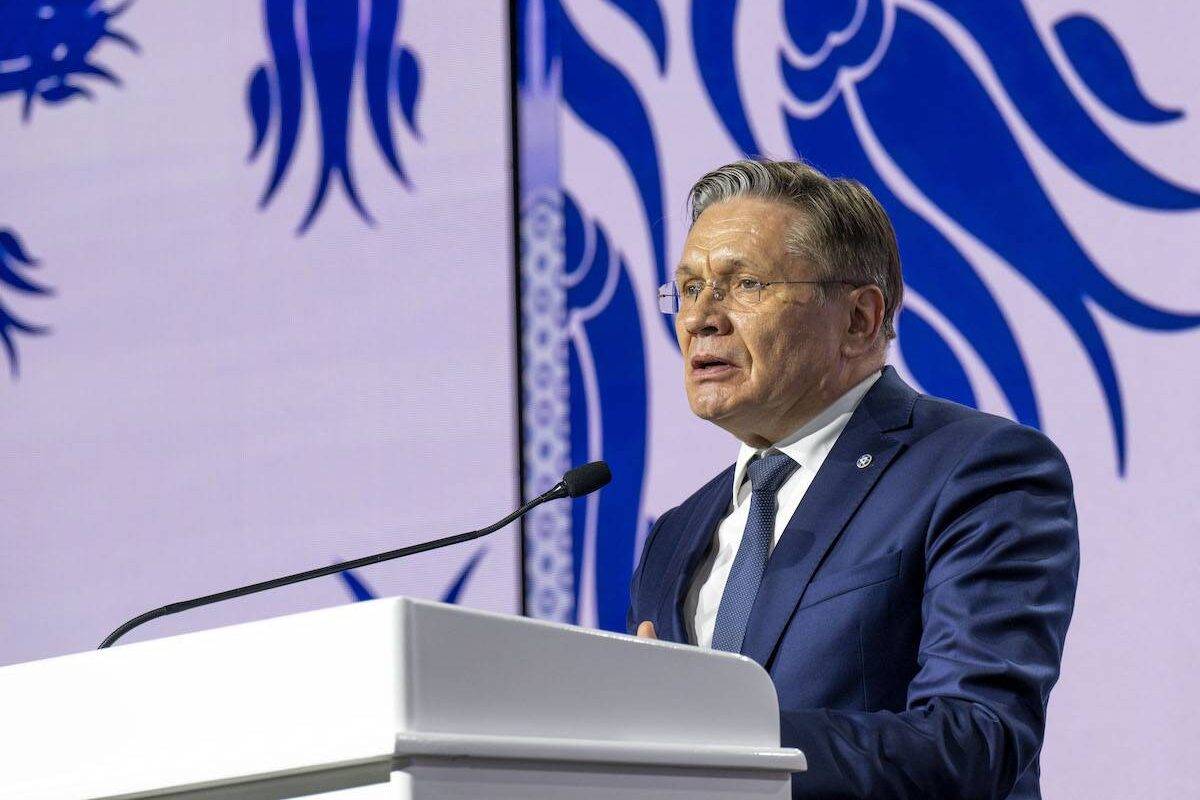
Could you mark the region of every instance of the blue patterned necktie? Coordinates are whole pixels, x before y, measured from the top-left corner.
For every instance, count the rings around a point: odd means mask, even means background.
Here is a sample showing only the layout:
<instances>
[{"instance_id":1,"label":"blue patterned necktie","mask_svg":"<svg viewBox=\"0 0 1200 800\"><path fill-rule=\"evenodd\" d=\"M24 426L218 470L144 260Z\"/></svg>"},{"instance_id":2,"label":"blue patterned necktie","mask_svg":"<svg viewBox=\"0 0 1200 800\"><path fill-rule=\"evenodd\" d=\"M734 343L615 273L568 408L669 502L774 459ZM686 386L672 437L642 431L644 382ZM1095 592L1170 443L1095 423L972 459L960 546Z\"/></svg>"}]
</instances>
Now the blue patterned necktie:
<instances>
[{"instance_id":1,"label":"blue patterned necktie","mask_svg":"<svg viewBox=\"0 0 1200 800\"><path fill-rule=\"evenodd\" d=\"M747 465L747 473L753 488L748 518L719 606L712 638L712 649L738 653L741 649L747 624L766 566L772 542L777 508L776 495L778 490L799 465L788 456L777 451L763 457L756 458Z\"/></svg>"}]
</instances>

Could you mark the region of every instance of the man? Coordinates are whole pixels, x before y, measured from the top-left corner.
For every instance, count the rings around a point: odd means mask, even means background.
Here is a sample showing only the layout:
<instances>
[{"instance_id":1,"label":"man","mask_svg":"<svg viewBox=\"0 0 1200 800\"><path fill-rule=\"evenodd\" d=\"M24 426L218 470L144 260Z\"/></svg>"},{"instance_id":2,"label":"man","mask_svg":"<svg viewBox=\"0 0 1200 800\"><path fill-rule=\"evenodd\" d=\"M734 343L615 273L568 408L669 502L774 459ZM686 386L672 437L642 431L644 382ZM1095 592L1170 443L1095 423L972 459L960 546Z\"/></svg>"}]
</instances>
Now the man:
<instances>
[{"instance_id":1,"label":"man","mask_svg":"<svg viewBox=\"0 0 1200 800\"><path fill-rule=\"evenodd\" d=\"M1078 543L1070 474L1058 449L1036 430L915 392L884 361L903 287L895 236L886 214L866 189L853 181L831 180L802 163L741 161L704 175L689 194L693 220L674 281L659 290L663 310L674 315L692 412L732 433L742 444L734 464L658 520L648 537L631 587L630 632L746 654L767 668L780 701L782 742L806 753L810 769L792 780L795 798L1039 798L1039 761L1048 695L1057 678L1077 581Z\"/></svg>"}]
</instances>

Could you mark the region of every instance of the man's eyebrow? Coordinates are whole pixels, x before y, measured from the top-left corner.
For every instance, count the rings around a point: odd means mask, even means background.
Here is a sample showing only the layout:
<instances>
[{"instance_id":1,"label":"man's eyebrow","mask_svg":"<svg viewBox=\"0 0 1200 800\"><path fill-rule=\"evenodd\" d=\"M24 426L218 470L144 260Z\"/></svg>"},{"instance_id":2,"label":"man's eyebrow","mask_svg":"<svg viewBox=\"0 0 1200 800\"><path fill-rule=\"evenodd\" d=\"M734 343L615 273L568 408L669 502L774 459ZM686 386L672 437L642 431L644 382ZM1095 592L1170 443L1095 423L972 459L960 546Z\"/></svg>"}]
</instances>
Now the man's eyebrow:
<instances>
[{"instance_id":1,"label":"man's eyebrow","mask_svg":"<svg viewBox=\"0 0 1200 800\"><path fill-rule=\"evenodd\" d=\"M738 256L722 262L713 270L718 273L725 273L734 271L739 269L760 270L759 266L745 258ZM686 264L680 264L675 271L675 275L688 274L696 274L694 270Z\"/></svg>"}]
</instances>

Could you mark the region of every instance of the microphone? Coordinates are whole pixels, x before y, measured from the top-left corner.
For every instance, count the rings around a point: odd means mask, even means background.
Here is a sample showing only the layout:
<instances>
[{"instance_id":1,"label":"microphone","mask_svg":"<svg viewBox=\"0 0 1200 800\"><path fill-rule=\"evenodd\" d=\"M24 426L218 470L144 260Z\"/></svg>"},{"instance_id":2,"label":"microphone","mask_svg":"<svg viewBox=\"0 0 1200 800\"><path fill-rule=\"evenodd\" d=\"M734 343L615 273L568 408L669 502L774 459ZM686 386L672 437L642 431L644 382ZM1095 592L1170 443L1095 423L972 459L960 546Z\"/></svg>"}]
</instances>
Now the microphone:
<instances>
[{"instance_id":1,"label":"microphone","mask_svg":"<svg viewBox=\"0 0 1200 800\"><path fill-rule=\"evenodd\" d=\"M567 471L559 483L494 524L483 529L445 537L401 548L330 565L167 605L144 613L125 622L106 637L97 649L108 648L129 631L151 620L206 605L386 561L469 541L489 534L504 527L539 505L548 501L565 497L582 497L610 483L612 473L605 461L595 461Z\"/></svg>"},{"instance_id":2,"label":"microphone","mask_svg":"<svg viewBox=\"0 0 1200 800\"><path fill-rule=\"evenodd\" d=\"M587 495L608 484L611 480L611 470L605 461L594 461L566 472L560 484L565 490L567 496L574 498Z\"/></svg>"}]
</instances>

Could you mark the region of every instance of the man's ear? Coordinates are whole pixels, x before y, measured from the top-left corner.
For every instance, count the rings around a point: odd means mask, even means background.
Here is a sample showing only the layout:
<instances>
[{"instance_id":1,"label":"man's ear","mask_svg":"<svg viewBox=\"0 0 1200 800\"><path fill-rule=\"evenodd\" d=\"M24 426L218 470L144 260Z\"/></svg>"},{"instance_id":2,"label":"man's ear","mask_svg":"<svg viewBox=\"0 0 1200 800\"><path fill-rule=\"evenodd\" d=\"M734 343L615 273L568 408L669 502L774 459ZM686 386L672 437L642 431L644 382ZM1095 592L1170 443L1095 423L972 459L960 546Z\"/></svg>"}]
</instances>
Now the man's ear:
<instances>
[{"instance_id":1,"label":"man's ear","mask_svg":"<svg viewBox=\"0 0 1200 800\"><path fill-rule=\"evenodd\" d=\"M849 308L849 316L843 338L842 353L846 358L855 358L874 350L883 334L883 323L885 303L882 291L874 283L852 289L848 294Z\"/></svg>"}]
</instances>

